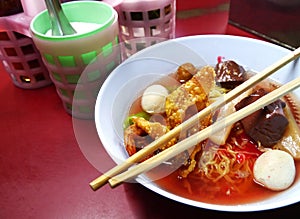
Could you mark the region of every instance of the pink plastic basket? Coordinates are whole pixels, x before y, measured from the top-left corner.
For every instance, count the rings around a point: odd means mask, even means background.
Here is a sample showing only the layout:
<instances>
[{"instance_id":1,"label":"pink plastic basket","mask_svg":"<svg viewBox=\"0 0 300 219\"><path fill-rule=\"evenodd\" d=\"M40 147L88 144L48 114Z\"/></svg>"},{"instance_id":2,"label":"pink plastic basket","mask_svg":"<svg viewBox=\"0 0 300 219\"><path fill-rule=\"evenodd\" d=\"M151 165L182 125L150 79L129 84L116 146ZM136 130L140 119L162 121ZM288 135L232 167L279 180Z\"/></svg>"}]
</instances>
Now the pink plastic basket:
<instances>
[{"instance_id":1,"label":"pink plastic basket","mask_svg":"<svg viewBox=\"0 0 300 219\"><path fill-rule=\"evenodd\" d=\"M4 17L0 17L0 59L2 62L6 71L9 75L13 83L18 87L26 89L33 89L43 87L48 85L52 83L47 70L43 63L39 52L36 48L31 38L21 32L27 24L18 25L18 21L23 13L11 16ZM22 21L26 23L26 19ZM28 27L29 29L29 22Z\"/></svg>"},{"instance_id":2,"label":"pink plastic basket","mask_svg":"<svg viewBox=\"0 0 300 219\"><path fill-rule=\"evenodd\" d=\"M175 0L130 0L123 0L117 7L119 15L120 33L120 39L125 43L127 51L132 54L142 49L152 45L165 39L165 40L175 38L175 24L176 4ZM153 39L157 38L157 42Z\"/></svg>"}]
</instances>

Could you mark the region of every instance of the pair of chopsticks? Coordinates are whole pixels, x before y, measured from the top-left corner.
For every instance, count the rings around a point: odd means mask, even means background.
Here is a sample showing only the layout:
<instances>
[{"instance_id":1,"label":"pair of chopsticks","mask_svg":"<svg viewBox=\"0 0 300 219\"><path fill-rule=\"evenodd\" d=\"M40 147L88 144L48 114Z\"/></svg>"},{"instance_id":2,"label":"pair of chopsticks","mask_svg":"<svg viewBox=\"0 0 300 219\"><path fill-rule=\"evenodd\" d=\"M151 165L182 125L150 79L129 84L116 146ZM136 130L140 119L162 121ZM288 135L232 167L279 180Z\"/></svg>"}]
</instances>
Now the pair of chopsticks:
<instances>
[{"instance_id":1,"label":"pair of chopsticks","mask_svg":"<svg viewBox=\"0 0 300 219\"><path fill-rule=\"evenodd\" d=\"M181 141L169 148L148 159L141 163L137 164L141 160L152 153L164 144L164 143L177 136L183 131L191 127L198 121L237 97L284 66L300 56L300 48L296 49L278 61L263 70L262 72L255 75L237 87L226 94L210 105L199 112L189 119L154 141L127 159L122 163L114 167L90 183L90 187L94 190L96 190L108 182L111 187L115 187L125 181L135 177L140 174L148 171L154 168L173 157L206 139L213 133L217 132L230 125L236 122L285 95L300 86L300 77L297 78L262 97L253 103L232 114L187 138Z\"/></svg>"}]
</instances>

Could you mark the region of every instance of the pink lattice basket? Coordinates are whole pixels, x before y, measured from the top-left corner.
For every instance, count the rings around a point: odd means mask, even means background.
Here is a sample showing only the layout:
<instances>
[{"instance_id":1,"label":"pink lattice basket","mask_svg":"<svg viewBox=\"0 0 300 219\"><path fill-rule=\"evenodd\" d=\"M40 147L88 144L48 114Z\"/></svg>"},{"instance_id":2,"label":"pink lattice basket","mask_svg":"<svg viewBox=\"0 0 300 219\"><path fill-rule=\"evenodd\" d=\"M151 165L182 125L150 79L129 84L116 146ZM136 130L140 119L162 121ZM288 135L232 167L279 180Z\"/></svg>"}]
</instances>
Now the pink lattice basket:
<instances>
[{"instance_id":1,"label":"pink lattice basket","mask_svg":"<svg viewBox=\"0 0 300 219\"><path fill-rule=\"evenodd\" d=\"M52 83L47 70L43 63L39 52L33 43L32 39L28 36L18 31L24 29L24 26L19 26L21 28L18 28L19 19L26 15L21 14L4 17L0 17L0 60L3 64L6 71L10 77L13 83L18 87L26 89L33 89L43 87ZM24 20L26 24L26 19Z\"/></svg>"}]
</instances>

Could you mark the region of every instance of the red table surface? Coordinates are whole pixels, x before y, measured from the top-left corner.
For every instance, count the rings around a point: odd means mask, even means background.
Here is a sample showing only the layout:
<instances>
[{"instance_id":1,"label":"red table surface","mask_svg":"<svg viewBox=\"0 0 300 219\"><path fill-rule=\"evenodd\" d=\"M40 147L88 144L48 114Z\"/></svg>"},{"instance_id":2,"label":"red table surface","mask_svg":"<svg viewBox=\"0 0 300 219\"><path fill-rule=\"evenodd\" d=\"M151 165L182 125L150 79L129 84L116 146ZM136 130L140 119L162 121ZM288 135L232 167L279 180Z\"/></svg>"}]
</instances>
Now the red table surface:
<instances>
[{"instance_id":1,"label":"red table surface","mask_svg":"<svg viewBox=\"0 0 300 219\"><path fill-rule=\"evenodd\" d=\"M300 207L299 203L278 209L267 211L251 213L234 213L214 211L188 206L163 197L135 183L125 183L116 188L112 189L107 185L96 191L92 191L88 183L101 173L87 160L80 149L74 133L72 119L70 115L65 112L53 85L33 90L20 89L13 85L3 66L0 66L0 136L1 140L0 147L0 218L142 218L181 218L196 217L203 218L208 217L219 218L247 218L271 216L286 216ZM202 33L197 27L198 23L191 23L187 26L183 21L178 20L176 29L177 37ZM101 143L97 136L94 121L84 121L82 125L89 130L89 143L97 145ZM226 34L255 37L232 26L227 26Z\"/></svg>"}]
</instances>

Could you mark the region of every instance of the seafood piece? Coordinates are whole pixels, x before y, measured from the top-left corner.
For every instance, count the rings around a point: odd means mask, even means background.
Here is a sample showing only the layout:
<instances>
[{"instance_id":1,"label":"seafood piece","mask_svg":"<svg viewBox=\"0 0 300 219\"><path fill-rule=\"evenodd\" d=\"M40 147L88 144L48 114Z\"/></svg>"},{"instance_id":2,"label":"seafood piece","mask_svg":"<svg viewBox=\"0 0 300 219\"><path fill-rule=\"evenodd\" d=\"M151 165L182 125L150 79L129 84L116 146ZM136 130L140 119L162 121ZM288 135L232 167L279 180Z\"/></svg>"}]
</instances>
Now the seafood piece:
<instances>
[{"instance_id":1,"label":"seafood piece","mask_svg":"<svg viewBox=\"0 0 300 219\"><path fill-rule=\"evenodd\" d=\"M179 175L184 178L185 178L192 172L193 172L197 165L196 155L202 151L202 145L201 143L197 145L196 145L193 150L191 154L190 153L189 158L185 164L179 170Z\"/></svg>"},{"instance_id":2,"label":"seafood piece","mask_svg":"<svg viewBox=\"0 0 300 219\"><path fill-rule=\"evenodd\" d=\"M124 142L126 150L130 156L132 155L141 149L145 147L153 141L163 135L169 131L169 129L165 126L158 122L151 122L141 117L135 117L131 119L133 123L132 125L125 129L124 136ZM176 138L172 139L160 148L160 150L163 150L175 144L177 140Z\"/></svg>"},{"instance_id":3,"label":"seafood piece","mask_svg":"<svg viewBox=\"0 0 300 219\"><path fill-rule=\"evenodd\" d=\"M125 129L124 134L124 140L125 148L129 156L131 156L141 149L146 145L147 145L150 140L149 136L145 136L145 132L134 124Z\"/></svg>"},{"instance_id":4,"label":"seafood piece","mask_svg":"<svg viewBox=\"0 0 300 219\"><path fill-rule=\"evenodd\" d=\"M259 184L267 188L272 190L277 191L283 190L289 187L293 182L295 178L296 173L296 169L295 164L293 158L289 153L279 150L268 150L257 158L254 164L253 170L255 181Z\"/></svg>"},{"instance_id":5,"label":"seafood piece","mask_svg":"<svg viewBox=\"0 0 300 219\"><path fill-rule=\"evenodd\" d=\"M194 170L197 166L197 160L198 160L197 156L198 156L202 153L203 145L205 145L206 141L203 141L193 147L187 151L187 154L189 154L189 156L188 160L187 160L179 171L179 175L184 178L186 178L190 173L194 171ZM211 115L208 115L208 116L201 120L198 124L193 127L190 128L187 132L182 135L184 138L188 137L205 128L212 124L212 120Z\"/></svg>"},{"instance_id":6,"label":"seafood piece","mask_svg":"<svg viewBox=\"0 0 300 219\"><path fill-rule=\"evenodd\" d=\"M183 83L187 82L189 80L197 73L197 69L193 64L189 63L185 63L181 65L180 65L177 70L175 74L175 78L178 82Z\"/></svg>"},{"instance_id":7,"label":"seafood piece","mask_svg":"<svg viewBox=\"0 0 300 219\"><path fill-rule=\"evenodd\" d=\"M166 97L166 111L168 126L171 129L180 124L189 117L186 114L188 109L193 106L197 108L191 113L194 114L206 107L209 103L208 100L208 96L209 92L215 84L214 78L215 74L214 68L210 66L205 66L198 71L190 80L183 84L170 94Z\"/></svg>"},{"instance_id":8,"label":"seafood piece","mask_svg":"<svg viewBox=\"0 0 300 219\"><path fill-rule=\"evenodd\" d=\"M168 132L169 130L167 127L162 125L161 123L157 122L152 122L148 121L145 119L141 117L136 117L132 119L135 125L141 129L148 134L151 138L156 139L161 136Z\"/></svg>"},{"instance_id":9,"label":"seafood piece","mask_svg":"<svg viewBox=\"0 0 300 219\"><path fill-rule=\"evenodd\" d=\"M158 84L156 84L149 86L144 92L141 101L141 105L144 111L151 114L158 113L164 113L165 111L165 102L166 98L169 93L167 89L163 86Z\"/></svg>"},{"instance_id":10,"label":"seafood piece","mask_svg":"<svg viewBox=\"0 0 300 219\"><path fill-rule=\"evenodd\" d=\"M200 69L194 76L195 80L197 80L201 85L203 89L207 95L214 89L216 84L215 83L215 78L216 76L214 68L210 66L205 66L201 68Z\"/></svg>"}]
</instances>

